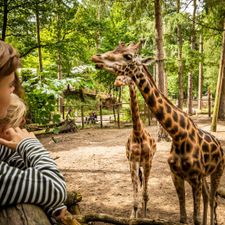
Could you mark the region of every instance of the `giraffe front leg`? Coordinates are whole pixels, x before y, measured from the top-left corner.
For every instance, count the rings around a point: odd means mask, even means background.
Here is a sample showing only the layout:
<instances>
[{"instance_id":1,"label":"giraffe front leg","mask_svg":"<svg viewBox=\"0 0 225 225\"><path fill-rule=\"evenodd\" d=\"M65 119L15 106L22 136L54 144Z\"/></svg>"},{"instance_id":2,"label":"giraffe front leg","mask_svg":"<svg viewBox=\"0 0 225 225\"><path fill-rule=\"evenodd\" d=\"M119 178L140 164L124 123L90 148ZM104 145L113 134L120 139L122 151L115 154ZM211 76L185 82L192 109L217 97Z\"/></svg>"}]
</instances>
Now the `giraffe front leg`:
<instances>
[{"instance_id":1,"label":"giraffe front leg","mask_svg":"<svg viewBox=\"0 0 225 225\"><path fill-rule=\"evenodd\" d=\"M203 178L202 190L203 202L204 206L203 213L203 225L207 225L207 214L208 210L209 194L209 188L207 182L205 178Z\"/></svg>"},{"instance_id":2,"label":"giraffe front leg","mask_svg":"<svg viewBox=\"0 0 225 225\"><path fill-rule=\"evenodd\" d=\"M201 224L200 221L200 205L202 189L202 184L201 180L199 183L198 178L196 178L196 182L192 183L192 187L193 201L194 206L193 209L194 207L193 217L194 223L195 225L199 225Z\"/></svg>"},{"instance_id":3,"label":"giraffe front leg","mask_svg":"<svg viewBox=\"0 0 225 225\"><path fill-rule=\"evenodd\" d=\"M138 173L139 167L136 162L130 162L130 169L132 182L133 188L133 208L131 214L131 218L137 218L138 206Z\"/></svg>"},{"instance_id":4,"label":"giraffe front leg","mask_svg":"<svg viewBox=\"0 0 225 225\"><path fill-rule=\"evenodd\" d=\"M143 214L145 218L147 214L147 204L149 199L148 192L148 183L151 167L151 166L148 162L146 165L145 163L144 172L143 188Z\"/></svg>"},{"instance_id":5,"label":"giraffe front leg","mask_svg":"<svg viewBox=\"0 0 225 225\"><path fill-rule=\"evenodd\" d=\"M173 173L172 172L172 177L174 185L176 189L177 194L179 199L180 213L180 222L183 223L187 223L187 217L185 205L185 194L184 179L181 178Z\"/></svg>"}]
</instances>

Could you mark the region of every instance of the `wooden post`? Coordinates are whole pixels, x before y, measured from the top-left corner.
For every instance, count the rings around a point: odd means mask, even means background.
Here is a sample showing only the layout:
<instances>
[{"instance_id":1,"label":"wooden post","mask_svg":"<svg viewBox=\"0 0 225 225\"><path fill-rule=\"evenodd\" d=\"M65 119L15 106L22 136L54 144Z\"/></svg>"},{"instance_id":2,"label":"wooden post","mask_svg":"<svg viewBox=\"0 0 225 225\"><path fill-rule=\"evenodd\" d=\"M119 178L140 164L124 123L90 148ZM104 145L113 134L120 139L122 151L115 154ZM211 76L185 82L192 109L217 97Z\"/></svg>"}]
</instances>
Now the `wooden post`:
<instances>
[{"instance_id":1,"label":"wooden post","mask_svg":"<svg viewBox=\"0 0 225 225\"><path fill-rule=\"evenodd\" d=\"M120 128L120 106L121 102L120 104L119 102L117 112L117 116L118 128Z\"/></svg>"},{"instance_id":2,"label":"wooden post","mask_svg":"<svg viewBox=\"0 0 225 225\"><path fill-rule=\"evenodd\" d=\"M113 103L113 111L114 119L114 123L116 123L116 116L115 109L115 105Z\"/></svg>"},{"instance_id":3,"label":"wooden post","mask_svg":"<svg viewBox=\"0 0 225 225\"><path fill-rule=\"evenodd\" d=\"M100 104L100 127L103 128L103 124L102 113L102 104Z\"/></svg>"},{"instance_id":4,"label":"wooden post","mask_svg":"<svg viewBox=\"0 0 225 225\"><path fill-rule=\"evenodd\" d=\"M211 117L211 94L210 87L208 87L208 115L210 119Z\"/></svg>"},{"instance_id":5,"label":"wooden post","mask_svg":"<svg viewBox=\"0 0 225 225\"><path fill-rule=\"evenodd\" d=\"M62 107L63 121L65 118L65 106L63 104Z\"/></svg>"},{"instance_id":6,"label":"wooden post","mask_svg":"<svg viewBox=\"0 0 225 225\"><path fill-rule=\"evenodd\" d=\"M84 115L83 108L84 106L82 104L81 109L81 115L82 125L82 129L84 129Z\"/></svg>"}]
</instances>

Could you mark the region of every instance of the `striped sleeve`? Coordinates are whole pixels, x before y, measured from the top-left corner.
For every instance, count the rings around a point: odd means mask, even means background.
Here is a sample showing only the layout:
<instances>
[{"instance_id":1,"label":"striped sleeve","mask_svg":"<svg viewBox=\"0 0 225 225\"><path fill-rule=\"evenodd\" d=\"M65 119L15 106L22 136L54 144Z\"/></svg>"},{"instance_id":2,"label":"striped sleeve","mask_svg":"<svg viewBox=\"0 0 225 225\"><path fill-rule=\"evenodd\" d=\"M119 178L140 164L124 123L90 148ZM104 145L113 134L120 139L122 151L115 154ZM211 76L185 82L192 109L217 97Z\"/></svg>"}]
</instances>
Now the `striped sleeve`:
<instances>
[{"instance_id":1,"label":"striped sleeve","mask_svg":"<svg viewBox=\"0 0 225 225\"><path fill-rule=\"evenodd\" d=\"M13 156L14 153L15 155L15 150L13 150L3 145L0 145L0 161L2 161L6 162L10 159L9 158Z\"/></svg>"},{"instance_id":2,"label":"striped sleeve","mask_svg":"<svg viewBox=\"0 0 225 225\"><path fill-rule=\"evenodd\" d=\"M66 189L65 182L55 163L53 159L51 159L48 152L38 140L33 138L29 138L24 140L18 145L16 150L18 155L23 159L26 169L23 170L12 166L5 162L0 162L0 206L2 206L19 203L31 203L43 206L47 213L51 214L60 209L64 207L63 203L66 198Z\"/></svg>"},{"instance_id":3,"label":"striped sleeve","mask_svg":"<svg viewBox=\"0 0 225 225\"><path fill-rule=\"evenodd\" d=\"M22 158L17 152L13 152L15 153L13 154L12 155L7 161L7 163L11 166L24 170L26 169L26 167Z\"/></svg>"},{"instance_id":4,"label":"striped sleeve","mask_svg":"<svg viewBox=\"0 0 225 225\"><path fill-rule=\"evenodd\" d=\"M7 163L11 166L16 167L21 169L25 169L26 168L23 160L21 157L16 151L9 148L5 146L1 145L0 146L0 161L6 162Z\"/></svg>"}]
</instances>

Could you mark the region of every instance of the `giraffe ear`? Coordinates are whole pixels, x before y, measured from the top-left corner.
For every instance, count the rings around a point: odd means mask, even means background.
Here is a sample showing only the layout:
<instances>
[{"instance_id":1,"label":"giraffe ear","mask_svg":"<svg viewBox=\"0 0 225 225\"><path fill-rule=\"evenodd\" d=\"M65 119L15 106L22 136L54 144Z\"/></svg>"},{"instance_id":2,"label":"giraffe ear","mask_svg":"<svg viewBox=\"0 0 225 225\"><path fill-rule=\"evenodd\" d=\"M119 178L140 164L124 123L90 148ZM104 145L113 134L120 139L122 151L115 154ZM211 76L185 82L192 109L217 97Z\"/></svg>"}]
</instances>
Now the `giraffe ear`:
<instances>
[{"instance_id":1,"label":"giraffe ear","mask_svg":"<svg viewBox=\"0 0 225 225\"><path fill-rule=\"evenodd\" d=\"M154 58L148 57L149 58L145 58L141 60L142 64L146 65L150 65L156 62L156 60Z\"/></svg>"}]
</instances>

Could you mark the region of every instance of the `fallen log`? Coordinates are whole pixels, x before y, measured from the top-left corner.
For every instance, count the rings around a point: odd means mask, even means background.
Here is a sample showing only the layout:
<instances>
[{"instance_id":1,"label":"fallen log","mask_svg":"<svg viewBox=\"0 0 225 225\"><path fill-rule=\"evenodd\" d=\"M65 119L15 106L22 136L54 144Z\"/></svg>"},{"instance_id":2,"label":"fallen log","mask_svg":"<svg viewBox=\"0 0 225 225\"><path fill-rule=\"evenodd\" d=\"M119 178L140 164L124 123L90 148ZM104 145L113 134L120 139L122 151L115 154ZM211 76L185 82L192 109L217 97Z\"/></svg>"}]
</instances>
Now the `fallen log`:
<instances>
[{"instance_id":1,"label":"fallen log","mask_svg":"<svg viewBox=\"0 0 225 225\"><path fill-rule=\"evenodd\" d=\"M51 225L51 224L48 218L43 210L39 207L33 204L18 204L16 205L10 206L2 208L0 208L0 225ZM67 192L67 198L65 202L65 204L70 212L70 213L75 214L80 214L80 211L78 203L82 200L82 198L81 194L75 191L69 191L71 192ZM67 217L68 221L71 218Z\"/></svg>"},{"instance_id":2,"label":"fallen log","mask_svg":"<svg viewBox=\"0 0 225 225\"><path fill-rule=\"evenodd\" d=\"M70 119L69 120L65 120L58 123L54 123L43 125L36 125L30 124L26 125L26 129L28 129L28 131L33 132L37 135L47 134L54 133L57 129L58 133L63 133L74 132L74 133L78 131L78 129L74 120Z\"/></svg>"},{"instance_id":3,"label":"fallen log","mask_svg":"<svg viewBox=\"0 0 225 225\"><path fill-rule=\"evenodd\" d=\"M158 220L146 219L144 218L132 219L121 217L115 217L110 215L104 214L89 214L85 215L77 215L74 217L78 220L77 221L83 224L84 223L86 224L90 222L102 222L114 224L119 225L181 225L181 223L175 222L174 221Z\"/></svg>"},{"instance_id":4,"label":"fallen log","mask_svg":"<svg viewBox=\"0 0 225 225\"><path fill-rule=\"evenodd\" d=\"M10 206L0 209L0 225L51 225L51 224L48 218L43 210L39 207L35 205L29 204L19 204L15 206Z\"/></svg>"}]
</instances>

